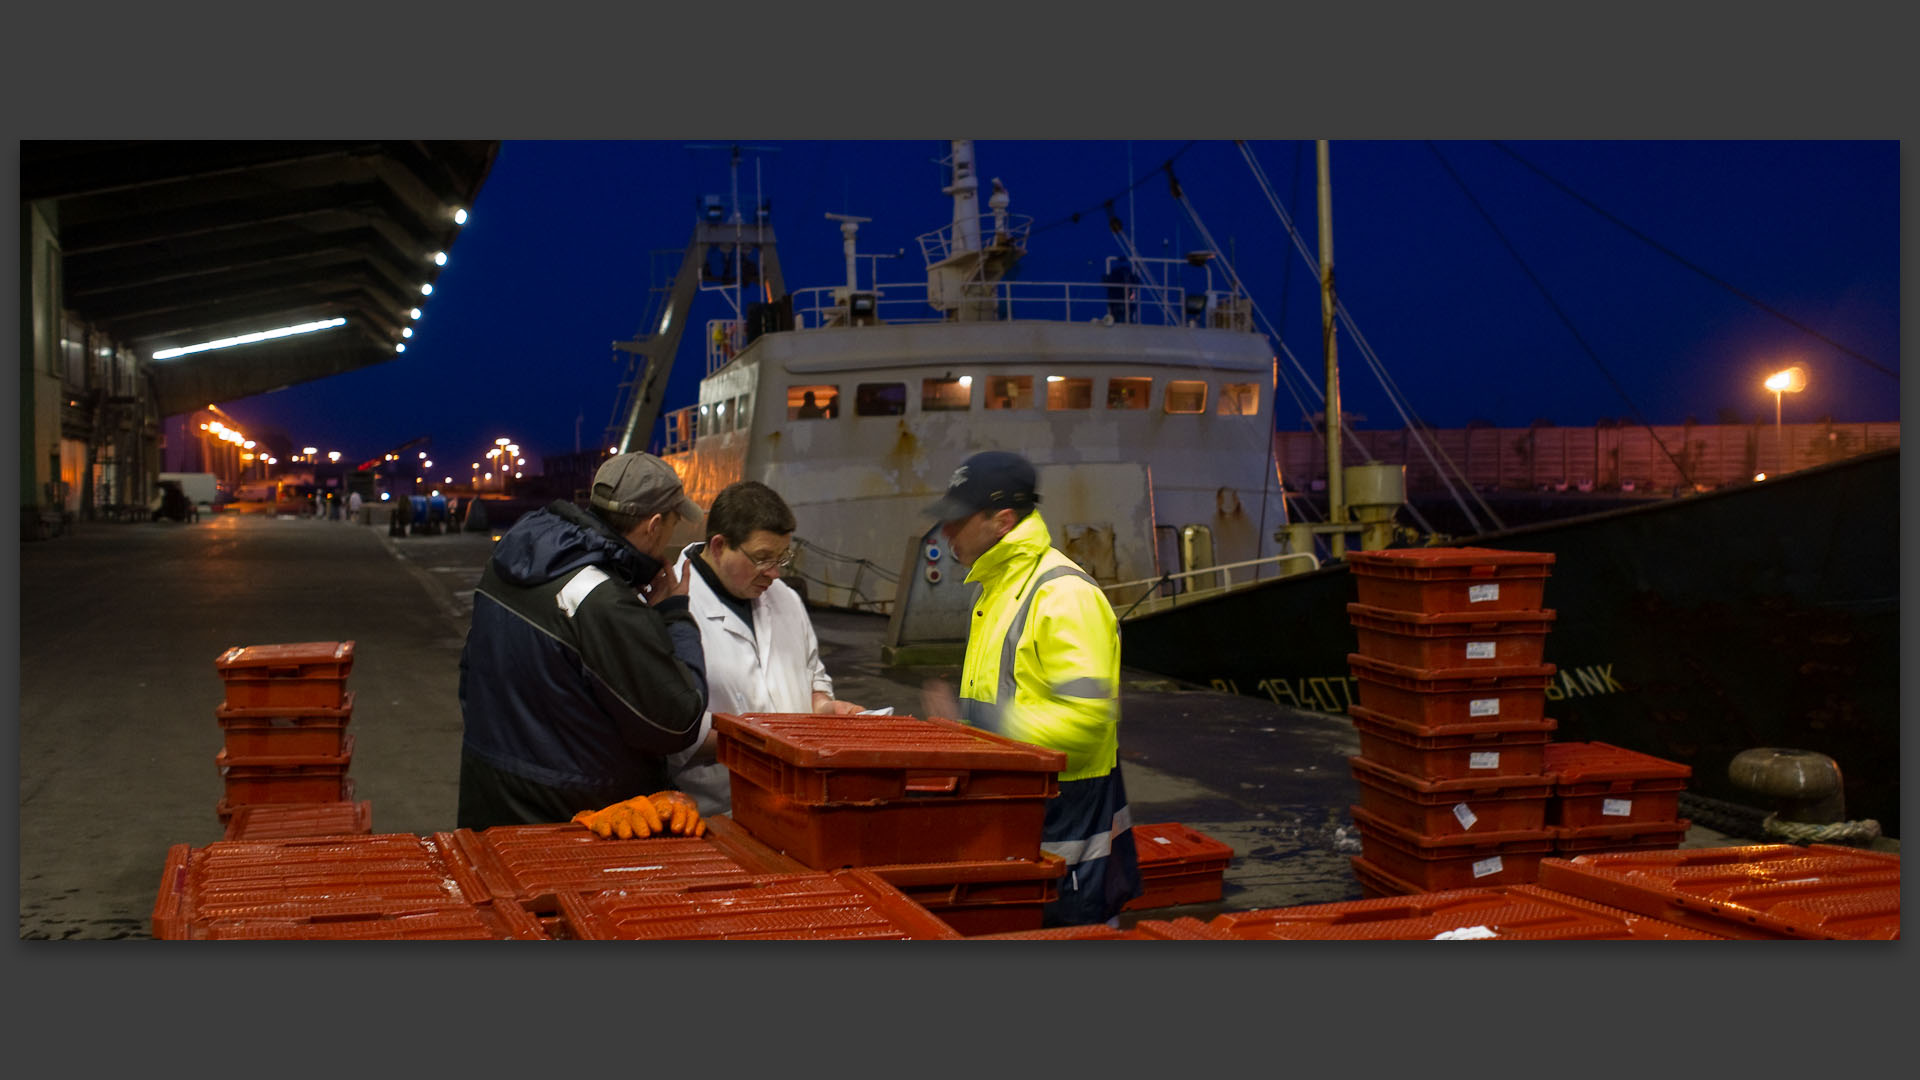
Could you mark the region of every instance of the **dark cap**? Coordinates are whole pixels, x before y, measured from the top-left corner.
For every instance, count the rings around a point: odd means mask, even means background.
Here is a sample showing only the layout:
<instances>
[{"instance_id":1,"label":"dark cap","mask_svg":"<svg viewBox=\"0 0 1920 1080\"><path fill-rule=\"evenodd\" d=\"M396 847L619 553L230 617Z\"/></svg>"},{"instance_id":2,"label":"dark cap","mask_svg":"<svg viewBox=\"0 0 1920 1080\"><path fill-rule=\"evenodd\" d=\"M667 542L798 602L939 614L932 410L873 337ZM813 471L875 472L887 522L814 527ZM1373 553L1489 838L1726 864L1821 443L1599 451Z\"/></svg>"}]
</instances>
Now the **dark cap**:
<instances>
[{"instance_id":1,"label":"dark cap","mask_svg":"<svg viewBox=\"0 0 1920 1080\"><path fill-rule=\"evenodd\" d=\"M589 501L594 507L644 518L673 511L695 525L704 519L702 511L686 494L678 476L671 466L655 456L640 451L613 456L601 465L595 475Z\"/></svg>"},{"instance_id":2,"label":"dark cap","mask_svg":"<svg viewBox=\"0 0 1920 1080\"><path fill-rule=\"evenodd\" d=\"M922 511L944 523L968 517L981 510L1010 508L1023 509L1036 505L1040 500L1036 490L1036 473L1032 463L1017 453L1002 451L984 451L971 456L953 473L944 497Z\"/></svg>"}]
</instances>

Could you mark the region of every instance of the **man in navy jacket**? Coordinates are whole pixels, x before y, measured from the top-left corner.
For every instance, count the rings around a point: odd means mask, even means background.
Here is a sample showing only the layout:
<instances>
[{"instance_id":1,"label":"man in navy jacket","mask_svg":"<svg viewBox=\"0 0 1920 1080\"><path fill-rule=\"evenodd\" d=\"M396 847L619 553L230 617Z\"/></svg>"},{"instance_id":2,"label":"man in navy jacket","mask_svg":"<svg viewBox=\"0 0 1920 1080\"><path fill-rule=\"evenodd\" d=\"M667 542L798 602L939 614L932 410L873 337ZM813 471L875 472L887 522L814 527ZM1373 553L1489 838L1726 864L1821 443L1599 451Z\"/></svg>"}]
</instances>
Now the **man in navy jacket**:
<instances>
[{"instance_id":1,"label":"man in navy jacket","mask_svg":"<svg viewBox=\"0 0 1920 1080\"><path fill-rule=\"evenodd\" d=\"M520 519L500 540L475 593L473 618L460 664L460 696L464 725L457 825L480 830L494 825L562 822L670 787L666 758L697 740L707 692L700 634L689 613L688 576L676 576L665 557L677 523L702 519L671 467L651 454L629 453L610 458L596 473L588 511L561 499Z\"/></svg>"}]
</instances>

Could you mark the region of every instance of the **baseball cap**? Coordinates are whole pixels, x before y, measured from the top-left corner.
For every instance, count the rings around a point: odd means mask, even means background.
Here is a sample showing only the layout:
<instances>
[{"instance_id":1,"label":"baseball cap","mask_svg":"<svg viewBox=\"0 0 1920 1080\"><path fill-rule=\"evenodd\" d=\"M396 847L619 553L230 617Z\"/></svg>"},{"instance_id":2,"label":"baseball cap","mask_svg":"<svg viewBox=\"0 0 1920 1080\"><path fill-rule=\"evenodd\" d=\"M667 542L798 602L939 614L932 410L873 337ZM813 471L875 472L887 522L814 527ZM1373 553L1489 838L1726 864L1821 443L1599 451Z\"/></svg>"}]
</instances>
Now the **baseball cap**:
<instances>
[{"instance_id":1,"label":"baseball cap","mask_svg":"<svg viewBox=\"0 0 1920 1080\"><path fill-rule=\"evenodd\" d=\"M922 511L944 523L967 517L980 510L1031 507L1041 500L1035 491L1036 475L1033 464L1020 454L1003 451L984 451L971 456L953 473L944 497Z\"/></svg>"},{"instance_id":2,"label":"baseball cap","mask_svg":"<svg viewBox=\"0 0 1920 1080\"><path fill-rule=\"evenodd\" d=\"M590 497L591 505L606 510L643 517L674 512L693 524L703 521L703 512L686 494L680 480L671 466L655 456L642 452L630 452L612 457L601 465L595 475Z\"/></svg>"}]
</instances>

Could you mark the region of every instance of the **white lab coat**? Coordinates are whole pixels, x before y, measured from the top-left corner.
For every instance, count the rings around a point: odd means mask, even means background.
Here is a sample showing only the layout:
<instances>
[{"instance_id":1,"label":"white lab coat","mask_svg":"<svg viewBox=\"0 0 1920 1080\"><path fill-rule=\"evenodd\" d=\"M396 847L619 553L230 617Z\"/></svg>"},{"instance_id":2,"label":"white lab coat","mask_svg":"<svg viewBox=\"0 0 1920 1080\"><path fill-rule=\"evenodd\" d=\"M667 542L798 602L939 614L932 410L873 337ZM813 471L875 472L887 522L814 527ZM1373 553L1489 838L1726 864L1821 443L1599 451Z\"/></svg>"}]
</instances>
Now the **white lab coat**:
<instances>
[{"instance_id":1,"label":"white lab coat","mask_svg":"<svg viewBox=\"0 0 1920 1080\"><path fill-rule=\"evenodd\" d=\"M727 812L731 807L728 769L715 761L688 765L709 732L714 711L738 714L757 712L811 713L814 690L832 694L832 682L820 660L818 642L803 602L795 591L778 579L752 603L752 631L687 561L698 557L699 543L683 549L677 573L688 574L690 611L699 627L705 657L710 707L701 720L700 737L692 747L668 757L669 770L676 787L693 795L704 817Z\"/></svg>"}]
</instances>

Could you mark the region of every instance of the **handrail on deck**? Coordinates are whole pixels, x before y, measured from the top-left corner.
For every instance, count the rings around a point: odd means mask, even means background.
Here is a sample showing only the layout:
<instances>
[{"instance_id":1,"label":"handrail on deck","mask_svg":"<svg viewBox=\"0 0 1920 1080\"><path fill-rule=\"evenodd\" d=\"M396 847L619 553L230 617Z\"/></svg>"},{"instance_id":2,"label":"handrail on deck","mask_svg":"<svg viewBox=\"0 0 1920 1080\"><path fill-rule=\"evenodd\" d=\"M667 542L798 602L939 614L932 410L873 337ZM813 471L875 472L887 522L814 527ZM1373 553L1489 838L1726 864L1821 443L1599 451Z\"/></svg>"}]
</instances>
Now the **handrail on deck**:
<instances>
[{"instance_id":1,"label":"handrail on deck","mask_svg":"<svg viewBox=\"0 0 1920 1080\"><path fill-rule=\"evenodd\" d=\"M1295 552L1196 569L1100 587L1111 600L1118 594L1143 585L1145 589L1119 617L1122 621L1136 614L1147 614L1167 608L1227 593L1235 588L1232 571L1253 567L1276 566L1285 560L1307 559L1315 571L1322 566L1316 556L1308 552ZM1198 589L1190 588L1174 594L1154 597L1154 591L1174 582L1212 574L1220 575L1220 584ZM1257 569L1244 584L1253 584L1259 580Z\"/></svg>"}]
</instances>

